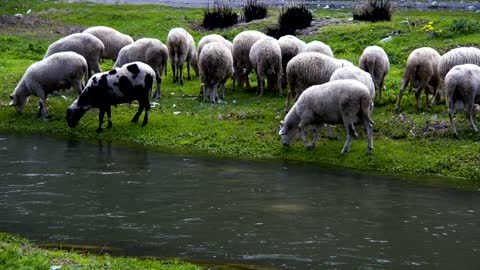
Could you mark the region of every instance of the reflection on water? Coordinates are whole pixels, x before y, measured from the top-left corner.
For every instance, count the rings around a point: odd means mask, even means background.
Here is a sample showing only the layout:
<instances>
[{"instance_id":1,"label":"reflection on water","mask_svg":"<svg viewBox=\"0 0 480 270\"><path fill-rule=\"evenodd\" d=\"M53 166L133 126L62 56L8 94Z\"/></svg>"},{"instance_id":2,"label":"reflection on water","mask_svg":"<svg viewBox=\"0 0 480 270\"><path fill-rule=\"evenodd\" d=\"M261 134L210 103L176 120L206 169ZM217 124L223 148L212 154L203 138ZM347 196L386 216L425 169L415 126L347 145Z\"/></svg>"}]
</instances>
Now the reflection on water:
<instances>
[{"instance_id":1,"label":"reflection on water","mask_svg":"<svg viewBox=\"0 0 480 270\"><path fill-rule=\"evenodd\" d=\"M179 257L205 261L245 263L287 269L480 269L480 195L478 191L463 191L439 187L428 187L395 179L326 169L312 165L220 159L206 157L178 155L110 145L102 142L95 144L72 140L66 141L44 137L0 136L0 230L19 234L40 242L105 246L115 248L122 248L127 255Z\"/></svg>"}]
</instances>

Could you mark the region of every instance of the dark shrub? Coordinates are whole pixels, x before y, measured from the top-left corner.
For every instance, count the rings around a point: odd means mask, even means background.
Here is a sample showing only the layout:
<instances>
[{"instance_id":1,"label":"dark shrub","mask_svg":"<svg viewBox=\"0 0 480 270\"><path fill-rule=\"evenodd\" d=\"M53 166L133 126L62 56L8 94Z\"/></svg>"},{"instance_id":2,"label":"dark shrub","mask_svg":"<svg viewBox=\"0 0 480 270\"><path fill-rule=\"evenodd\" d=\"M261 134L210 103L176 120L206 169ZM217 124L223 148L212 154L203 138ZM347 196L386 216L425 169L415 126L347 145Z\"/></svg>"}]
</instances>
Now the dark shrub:
<instances>
[{"instance_id":1,"label":"dark shrub","mask_svg":"<svg viewBox=\"0 0 480 270\"><path fill-rule=\"evenodd\" d=\"M208 29L221 28L231 26L237 23L238 19L238 15L234 12L229 4L222 1L214 1L214 7L212 11L208 6L204 11L204 16L202 26Z\"/></svg>"},{"instance_id":2,"label":"dark shrub","mask_svg":"<svg viewBox=\"0 0 480 270\"><path fill-rule=\"evenodd\" d=\"M393 4L391 4L390 0L367 0L369 1L358 5L354 7L353 14L353 19L363 21L368 21L372 22L381 21L390 21L394 8Z\"/></svg>"},{"instance_id":3,"label":"dark shrub","mask_svg":"<svg viewBox=\"0 0 480 270\"><path fill-rule=\"evenodd\" d=\"M266 17L267 13L267 9L266 5L262 3L258 3L258 1L256 0L248 0L243 8L244 15L247 23L253 20L262 19Z\"/></svg>"},{"instance_id":4,"label":"dark shrub","mask_svg":"<svg viewBox=\"0 0 480 270\"><path fill-rule=\"evenodd\" d=\"M296 30L306 28L310 26L312 19L312 13L308 9L303 3L298 4L292 4L286 7L282 7L281 11L278 18L278 25L273 27L268 28L267 35L278 38L284 35L294 35Z\"/></svg>"}]
</instances>

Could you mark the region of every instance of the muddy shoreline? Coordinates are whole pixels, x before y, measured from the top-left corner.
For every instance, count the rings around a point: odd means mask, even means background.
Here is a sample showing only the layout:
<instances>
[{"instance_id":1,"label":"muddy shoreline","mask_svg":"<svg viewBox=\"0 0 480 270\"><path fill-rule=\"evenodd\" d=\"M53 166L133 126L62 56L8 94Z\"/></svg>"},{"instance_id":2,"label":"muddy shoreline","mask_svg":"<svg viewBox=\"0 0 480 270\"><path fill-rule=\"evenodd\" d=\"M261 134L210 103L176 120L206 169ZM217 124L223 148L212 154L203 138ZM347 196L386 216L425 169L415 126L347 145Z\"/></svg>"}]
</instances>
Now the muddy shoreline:
<instances>
[{"instance_id":1,"label":"muddy shoreline","mask_svg":"<svg viewBox=\"0 0 480 270\"><path fill-rule=\"evenodd\" d=\"M404 10L433 10L437 9L442 10L465 10L480 11L480 2L460 2L420 1L416 2L410 1L393 1L397 8ZM214 0L91 0L87 1L83 0L69 0L66 2L91 2L103 4L153 4L170 6L175 7L194 7L201 8L213 5ZM305 0L305 3L312 8L333 9L349 9L360 2L358 1L327 1ZM280 7L291 1L289 0L260 0L264 3L271 7ZM233 8L241 8L245 1L243 0L225 0L229 2Z\"/></svg>"}]
</instances>

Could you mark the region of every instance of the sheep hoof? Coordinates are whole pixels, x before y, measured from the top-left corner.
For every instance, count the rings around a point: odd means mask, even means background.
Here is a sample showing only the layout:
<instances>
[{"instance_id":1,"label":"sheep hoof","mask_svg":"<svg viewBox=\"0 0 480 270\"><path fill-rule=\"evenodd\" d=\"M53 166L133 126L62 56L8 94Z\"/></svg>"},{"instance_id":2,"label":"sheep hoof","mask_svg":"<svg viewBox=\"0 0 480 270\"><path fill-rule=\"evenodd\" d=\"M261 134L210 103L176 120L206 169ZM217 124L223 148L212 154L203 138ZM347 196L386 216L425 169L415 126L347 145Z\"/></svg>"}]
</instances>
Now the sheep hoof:
<instances>
[{"instance_id":1,"label":"sheep hoof","mask_svg":"<svg viewBox=\"0 0 480 270\"><path fill-rule=\"evenodd\" d=\"M113 124L112 125L112 121L108 121L107 128L107 129L111 129Z\"/></svg>"},{"instance_id":2,"label":"sheep hoof","mask_svg":"<svg viewBox=\"0 0 480 270\"><path fill-rule=\"evenodd\" d=\"M373 150L374 149L368 149L367 151L367 155L371 155Z\"/></svg>"},{"instance_id":3,"label":"sheep hoof","mask_svg":"<svg viewBox=\"0 0 480 270\"><path fill-rule=\"evenodd\" d=\"M102 127L100 127L96 129L97 134L98 133L101 133L103 131Z\"/></svg>"}]
</instances>

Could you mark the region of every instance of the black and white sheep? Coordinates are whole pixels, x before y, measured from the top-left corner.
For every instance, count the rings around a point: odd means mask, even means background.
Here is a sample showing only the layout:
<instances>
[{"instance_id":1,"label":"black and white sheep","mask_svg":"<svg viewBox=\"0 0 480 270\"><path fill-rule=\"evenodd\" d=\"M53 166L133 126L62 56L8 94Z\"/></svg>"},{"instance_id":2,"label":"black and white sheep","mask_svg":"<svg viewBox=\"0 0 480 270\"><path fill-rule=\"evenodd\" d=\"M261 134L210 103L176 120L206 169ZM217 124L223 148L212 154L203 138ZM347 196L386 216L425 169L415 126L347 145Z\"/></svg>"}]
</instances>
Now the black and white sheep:
<instances>
[{"instance_id":1,"label":"black and white sheep","mask_svg":"<svg viewBox=\"0 0 480 270\"><path fill-rule=\"evenodd\" d=\"M241 87L246 83L247 88L250 88L250 85L248 76L253 68L249 57L251 48L255 42L262 38L266 37L266 35L258 31L252 30L248 30L237 34L233 40L233 47L232 52L233 56L234 74L233 89L234 91L236 82Z\"/></svg>"},{"instance_id":2,"label":"black and white sheep","mask_svg":"<svg viewBox=\"0 0 480 270\"><path fill-rule=\"evenodd\" d=\"M116 61L114 66L119 67L131 62L139 61L148 64L155 71L156 75L156 82L157 82L155 95L154 96L155 99L159 99L161 94L161 90L162 74L167 65L168 57L168 51L166 47L160 40L151 38L141 38L133 43L122 48L119 53Z\"/></svg>"},{"instance_id":3,"label":"black and white sheep","mask_svg":"<svg viewBox=\"0 0 480 270\"><path fill-rule=\"evenodd\" d=\"M88 71L87 62L83 56L74 52L59 52L29 66L13 92L10 96L11 100L9 105L15 106L16 112L21 113L30 95L34 95L39 98L40 108L38 114L46 121L48 117L46 106L46 99L48 94L54 91L71 87L79 93L83 88L82 80Z\"/></svg>"},{"instance_id":4,"label":"black and white sheep","mask_svg":"<svg viewBox=\"0 0 480 270\"><path fill-rule=\"evenodd\" d=\"M332 57L334 57L333 51L332 51L331 47L324 43L320 41L318 41L314 40L316 41L312 41L306 44L305 49L304 47L303 52L318 52L326 55Z\"/></svg>"},{"instance_id":5,"label":"black and white sheep","mask_svg":"<svg viewBox=\"0 0 480 270\"><path fill-rule=\"evenodd\" d=\"M410 85L410 89L415 88L416 107L417 111L420 111L420 97L423 90L425 90L426 102L427 106L431 106L433 104L428 104L428 94L430 93L435 97L440 81L438 74L438 68L441 57L439 53L436 50L429 47L424 47L413 50L407 60L406 69L402 79L402 86L400 90L395 108L397 113L399 112L401 99L407 86ZM434 99L432 96L432 102Z\"/></svg>"},{"instance_id":6,"label":"black and white sheep","mask_svg":"<svg viewBox=\"0 0 480 270\"><path fill-rule=\"evenodd\" d=\"M281 49L282 57L282 87L285 87L287 83L286 74L286 67L289 61L298 54L302 52L306 44L305 42L292 35L286 35L284 36L283 36L278 39L278 43Z\"/></svg>"},{"instance_id":7,"label":"black and white sheep","mask_svg":"<svg viewBox=\"0 0 480 270\"><path fill-rule=\"evenodd\" d=\"M458 137L458 133L453 120L454 113L456 108L463 108L471 127L474 132L478 132L477 128L474 121L475 112L474 111L475 106L473 105L480 103L480 67L473 64L466 64L462 65L457 65L450 70L445 77L445 87L448 112L453 133L455 137Z\"/></svg>"},{"instance_id":8,"label":"black and white sheep","mask_svg":"<svg viewBox=\"0 0 480 270\"><path fill-rule=\"evenodd\" d=\"M104 26L95 26L86 29L82 33L88 33L95 36L102 41L105 47L102 54L102 59L109 59L116 60L118 54L123 47L133 43L134 41L132 37L128 35L122 33L110 27Z\"/></svg>"},{"instance_id":9,"label":"black and white sheep","mask_svg":"<svg viewBox=\"0 0 480 270\"><path fill-rule=\"evenodd\" d=\"M182 28L174 28L169 31L167 38L167 45L173 73L173 82L179 81L182 86L184 82L183 77L183 64L186 63L187 65L188 76L188 80L191 80L190 68L191 64L194 59L196 53L195 44L193 37L186 30Z\"/></svg>"},{"instance_id":10,"label":"black and white sheep","mask_svg":"<svg viewBox=\"0 0 480 270\"><path fill-rule=\"evenodd\" d=\"M218 97L217 91L218 87L222 86L222 98L224 98L226 80L233 75L233 58L230 49L226 47L224 43L218 42L210 42L203 47L199 57L199 68L201 80L201 84L204 97L203 100L206 101L209 95L211 102L216 102Z\"/></svg>"},{"instance_id":11,"label":"black and white sheep","mask_svg":"<svg viewBox=\"0 0 480 270\"><path fill-rule=\"evenodd\" d=\"M136 123L145 108L145 113L142 126L145 126L148 122L148 118L150 107L149 97L155 75L155 71L147 64L140 62L133 62L111 70L107 72L98 73L91 77L80 95L67 110L67 120L68 126L72 128L76 126L86 111L93 107L100 109L99 118L99 126L96 132L101 132L105 113L107 113L108 119L107 129L112 127L111 112L111 106L123 103L129 103L135 100L140 104L137 112L131 121Z\"/></svg>"},{"instance_id":12,"label":"black and white sheep","mask_svg":"<svg viewBox=\"0 0 480 270\"><path fill-rule=\"evenodd\" d=\"M309 144L305 128L310 125L317 126L321 124L338 124L343 123L347 131L347 137L341 153L343 154L348 153L352 139L356 136L354 126L355 123L359 122L363 124L366 130L368 146L367 153L371 154L373 147L373 122L370 117L370 109L371 99L369 91L364 84L356 80L336 80L319 85L315 85L308 88L302 93L297 101L281 123L279 134L282 138L283 145L290 145L298 130L300 130L302 139L307 147L314 148L319 134L315 128L312 144Z\"/></svg>"},{"instance_id":13,"label":"black and white sheep","mask_svg":"<svg viewBox=\"0 0 480 270\"><path fill-rule=\"evenodd\" d=\"M250 51L249 55L251 64L257 75L257 92L261 96L263 95L265 79L266 78L268 83L268 87L274 89L278 89L279 95L282 96L282 89L281 85L282 73L282 58L281 49L276 39L270 37L266 37L255 42Z\"/></svg>"},{"instance_id":14,"label":"black and white sheep","mask_svg":"<svg viewBox=\"0 0 480 270\"><path fill-rule=\"evenodd\" d=\"M45 55L44 59L53 54L60 52L72 51L77 53L83 56L87 62L88 66L88 77L92 77L93 73L101 72L99 63L102 53L104 50L104 45L101 40L90 34L84 33L75 33L62 38L56 41L49 46Z\"/></svg>"},{"instance_id":15,"label":"black and white sheep","mask_svg":"<svg viewBox=\"0 0 480 270\"><path fill-rule=\"evenodd\" d=\"M344 66L352 65L350 62L333 58L317 52L305 52L299 54L290 60L286 68L289 90L286 101L285 112L288 112L290 101L293 97L296 101L303 90L313 85L321 84L329 81L331 76L335 70Z\"/></svg>"},{"instance_id":16,"label":"black and white sheep","mask_svg":"<svg viewBox=\"0 0 480 270\"><path fill-rule=\"evenodd\" d=\"M375 84L376 91L381 99L384 82L385 78L389 71L390 65L388 57L384 49L378 46L370 46L365 48L360 58L359 63L359 67L363 70L370 73Z\"/></svg>"}]
</instances>

